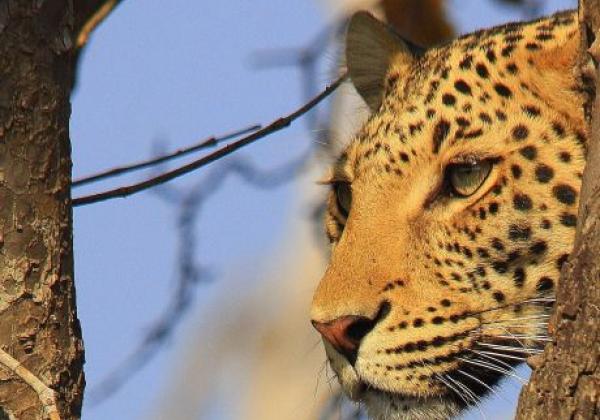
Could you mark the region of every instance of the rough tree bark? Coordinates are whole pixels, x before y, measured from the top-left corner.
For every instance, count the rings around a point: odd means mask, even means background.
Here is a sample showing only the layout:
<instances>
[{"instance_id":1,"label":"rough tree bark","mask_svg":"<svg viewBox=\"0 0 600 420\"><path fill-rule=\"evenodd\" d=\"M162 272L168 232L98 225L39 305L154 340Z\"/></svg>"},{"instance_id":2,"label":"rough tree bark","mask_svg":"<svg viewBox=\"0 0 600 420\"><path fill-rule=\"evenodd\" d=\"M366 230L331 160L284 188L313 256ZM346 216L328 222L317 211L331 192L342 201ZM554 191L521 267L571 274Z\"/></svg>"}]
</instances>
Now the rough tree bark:
<instances>
[{"instance_id":1,"label":"rough tree bark","mask_svg":"<svg viewBox=\"0 0 600 420\"><path fill-rule=\"evenodd\" d=\"M1 0L0 8L0 320L0 419L74 419L80 416L84 383L81 331L76 314L72 246L72 217L70 200L71 152L69 137L70 93L73 74L73 0L41 0L31 1Z\"/></svg>"},{"instance_id":2,"label":"rough tree bark","mask_svg":"<svg viewBox=\"0 0 600 420\"><path fill-rule=\"evenodd\" d=\"M581 58L582 80L587 91L592 93L585 110L590 128L589 133L589 149L583 181L575 246L568 263L563 268L560 284L557 293L557 305L549 326L554 340L547 345L542 359L532 375L530 382L522 391L517 412L517 419L600 419L600 96L592 94L598 82L598 60L600 56L600 39L590 49L600 28L600 0L581 0L579 14L582 35Z\"/></svg>"}]
</instances>

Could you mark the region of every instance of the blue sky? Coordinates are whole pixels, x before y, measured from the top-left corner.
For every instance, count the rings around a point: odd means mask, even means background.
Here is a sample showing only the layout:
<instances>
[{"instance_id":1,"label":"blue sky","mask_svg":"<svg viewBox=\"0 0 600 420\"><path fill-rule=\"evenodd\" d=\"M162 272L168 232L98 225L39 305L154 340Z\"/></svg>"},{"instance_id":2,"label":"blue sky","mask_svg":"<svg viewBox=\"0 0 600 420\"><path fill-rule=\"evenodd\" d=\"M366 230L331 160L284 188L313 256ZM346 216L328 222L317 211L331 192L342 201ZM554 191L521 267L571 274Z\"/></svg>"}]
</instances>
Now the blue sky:
<instances>
[{"instance_id":1,"label":"blue sky","mask_svg":"<svg viewBox=\"0 0 600 420\"><path fill-rule=\"evenodd\" d=\"M316 1L222 0L217 2L140 0L123 2L93 36L82 60L73 105L71 128L75 177L151 156L154 143L163 142L175 150L209 135L223 133L255 123L265 123L297 107L303 101L298 69L284 68L257 71L250 64L251 53L267 48L305 45L327 23L323 6ZM173 291L175 276L176 235L174 222L175 208L148 192L131 197L75 209L75 258L78 306L86 347L86 373L89 389L129 354L153 320L160 315ZM232 178L208 203L199 226L201 261L213 270L218 283L219 267L256 256L260 258L276 247L289 217L290 202L296 190L286 187L268 191L256 190ZM96 407L85 405L83 419L140 419L160 396L183 339L177 334L158 357L111 399ZM262 167L271 168L299 156L310 147L311 136L301 122L240 152ZM462 32L521 17L518 11L494 6L480 0L450 0L448 9ZM143 174L134 174L99 186L75 191L75 196L101 188L142 179ZM201 170L173 183L179 188L188 188L204 176ZM324 85L330 80L328 68L334 59L325 57L317 80ZM546 11L573 6L575 1L547 1ZM185 323L194 324L193 310ZM178 332L186 331L185 324Z\"/></svg>"}]
</instances>

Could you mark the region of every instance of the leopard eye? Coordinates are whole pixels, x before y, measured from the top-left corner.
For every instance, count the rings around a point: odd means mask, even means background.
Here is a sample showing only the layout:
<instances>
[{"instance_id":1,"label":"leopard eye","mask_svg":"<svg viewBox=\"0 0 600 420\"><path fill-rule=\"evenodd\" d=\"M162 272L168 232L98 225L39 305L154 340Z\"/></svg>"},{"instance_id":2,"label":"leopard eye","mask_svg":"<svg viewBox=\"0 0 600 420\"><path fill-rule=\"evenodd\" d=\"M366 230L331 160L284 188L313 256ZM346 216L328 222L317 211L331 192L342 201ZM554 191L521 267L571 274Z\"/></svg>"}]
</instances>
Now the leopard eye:
<instances>
[{"instance_id":1,"label":"leopard eye","mask_svg":"<svg viewBox=\"0 0 600 420\"><path fill-rule=\"evenodd\" d=\"M337 205L340 211L344 217L347 217L350 211L352 202L352 194L351 185L346 182L336 182L334 185L334 191L336 198Z\"/></svg>"},{"instance_id":2,"label":"leopard eye","mask_svg":"<svg viewBox=\"0 0 600 420\"><path fill-rule=\"evenodd\" d=\"M477 161L450 165L447 169L447 177L452 193L458 196L465 197L474 194L487 178L491 171L493 163L488 160L484 160L482 161Z\"/></svg>"}]
</instances>

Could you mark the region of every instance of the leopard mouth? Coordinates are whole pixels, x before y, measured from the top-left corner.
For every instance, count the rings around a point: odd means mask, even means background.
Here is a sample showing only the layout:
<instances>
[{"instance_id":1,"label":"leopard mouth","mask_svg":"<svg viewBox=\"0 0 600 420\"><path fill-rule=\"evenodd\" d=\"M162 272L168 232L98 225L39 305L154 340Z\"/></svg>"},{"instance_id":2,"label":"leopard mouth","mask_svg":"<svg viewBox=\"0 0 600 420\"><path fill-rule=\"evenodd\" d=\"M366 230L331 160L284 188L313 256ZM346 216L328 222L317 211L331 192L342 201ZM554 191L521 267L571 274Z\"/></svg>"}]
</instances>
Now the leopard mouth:
<instances>
[{"instance_id":1,"label":"leopard mouth","mask_svg":"<svg viewBox=\"0 0 600 420\"><path fill-rule=\"evenodd\" d=\"M363 402L369 414L369 418L377 420L405 420L417 418L431 420L446 419L456 415L466 407L450 395L426 396L417 396L406 394L399 392L393 392L382 389L370 384L363 380L360 384L360 389L356 399Z\"/></svg>"}]
</instances>

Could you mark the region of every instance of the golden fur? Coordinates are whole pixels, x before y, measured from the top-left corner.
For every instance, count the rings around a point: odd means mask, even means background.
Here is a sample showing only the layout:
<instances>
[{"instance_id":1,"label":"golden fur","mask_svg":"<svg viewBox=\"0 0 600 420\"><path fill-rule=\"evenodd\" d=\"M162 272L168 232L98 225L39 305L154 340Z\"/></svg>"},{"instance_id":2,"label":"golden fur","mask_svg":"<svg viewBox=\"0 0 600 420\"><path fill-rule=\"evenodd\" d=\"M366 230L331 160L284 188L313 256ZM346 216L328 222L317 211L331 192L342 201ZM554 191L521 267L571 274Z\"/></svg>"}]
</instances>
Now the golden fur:
<instances>
[{"instance_id":1,"label":"golden fur","mask_svg":"<svg viewBox=\"0 0 600 420\"><path fill-rule=\"evenodd\" d=\"M340 208L334 187L329 198L325 229L332 243L331 261L315 293L311 313L314 322L327 323L344 316L359 316L378 321L362 339L353 364L326 341L327 355L346 394L365 403L372 418L401 419L438 419L453 415L490 391L509 368L543 346L544 322L560 270L573 244L579 191L585 155L585 138L582 103L573 69L579 40L576 13L565 12L534 22L507 25L467 35L448 44L419 53L364 13L352 18L348 36L347 57L350 76L374 113L332 167L329 184L350 183L353 197L348 218ZM492 160L493 169L474 194L466 197L452 196L445 189L447 167L458 162Z\"/></svg>"}]
</instances>

